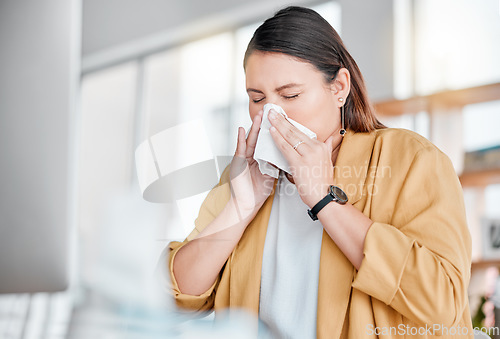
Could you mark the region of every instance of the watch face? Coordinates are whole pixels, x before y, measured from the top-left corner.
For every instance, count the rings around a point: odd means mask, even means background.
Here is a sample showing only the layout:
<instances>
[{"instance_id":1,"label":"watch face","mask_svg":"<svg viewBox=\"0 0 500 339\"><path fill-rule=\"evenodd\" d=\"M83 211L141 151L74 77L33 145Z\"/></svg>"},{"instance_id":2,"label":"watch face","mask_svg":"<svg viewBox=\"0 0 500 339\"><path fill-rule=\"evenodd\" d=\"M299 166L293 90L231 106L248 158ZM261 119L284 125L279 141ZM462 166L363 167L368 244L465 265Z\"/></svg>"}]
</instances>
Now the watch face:
<instances>
[{"instance_id":1,"label":"watch face","mask_svg":"<svg viewBox=\"0 0 500 339\"><path fill-rule=\"evenodd\" d=\"M345 204L348 200L348 198L344 191L339 188L339 187L331 185L330 188L330 194L333 195L333 196L337 202L341 204Z\"/></svg>"}]
</instances>

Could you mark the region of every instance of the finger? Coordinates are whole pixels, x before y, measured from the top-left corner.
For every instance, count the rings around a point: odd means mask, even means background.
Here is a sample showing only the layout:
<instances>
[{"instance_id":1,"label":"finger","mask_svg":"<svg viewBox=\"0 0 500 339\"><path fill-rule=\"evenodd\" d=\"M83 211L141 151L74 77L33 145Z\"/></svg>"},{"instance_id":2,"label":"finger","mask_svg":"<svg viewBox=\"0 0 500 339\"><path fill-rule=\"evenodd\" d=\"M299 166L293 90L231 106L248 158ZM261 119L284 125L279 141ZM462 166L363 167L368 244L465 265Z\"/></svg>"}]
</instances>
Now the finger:
<instances>
[{"instance_id":1,"label":"finger","mask_svg":"<svg viewBox=\"0 0 500 339\"><path fill-rule=\"evenodd\" d=\"M247 145L246 155L249 157L253 155L257 141L260 128L262 121L262 116L259 111L259 113L254 118L252 126L247 139L246 141Z\"/></svg>"},{"instance_id":2,"label":"finger","mask_svg":"<svg viewBox=\"0 0 500 339\"><path fill-rule=\"evenodd\" d=\"M236 150L235 155L231 162L230 172L230 176L231 180L233 180L241 176L248 167L248 163L245 156L246 142L245 135L245 131L243 127L238 127L238 138Z\"/></svg>"},{"instance_id":3,"label":"finger","mask_svg":"<svg viewBox=\"0 0 500 339\"><path fill-rule=\"evenodd\" d=\"M287 160L290 165L294 164L299 160L300 156L293 148L283 137L280 132L276 128L272 127L271 126L270 131L271 135L276 145L280 151Z\"/></svg>"},{"instance_id":4,"label":"finger","mask_svg":"<svg viewBox=\"0 0 500 339\"><path fill-rule=\"evenodd\" d=\"M291 145L295 145L301 141L303 141L300 147L302 148L306 147L310 147L312 142L310 137L301 131L291 123L282 115L278 113L273 120L270 116L270 121L272 125L276 128L286 141Z\"/></svg>"},{"instance_id":5,"label":"finger","mask_svg":"<svg viewBox=\"0 0 500 339\"><path fill-rule=\"evenodd\" d=\"M244 157L245 157L246 149L245 131L243 127L239 127L238 130L238 134L237 145L236 149L235 156Z\"/></svg>"}]
</instances>

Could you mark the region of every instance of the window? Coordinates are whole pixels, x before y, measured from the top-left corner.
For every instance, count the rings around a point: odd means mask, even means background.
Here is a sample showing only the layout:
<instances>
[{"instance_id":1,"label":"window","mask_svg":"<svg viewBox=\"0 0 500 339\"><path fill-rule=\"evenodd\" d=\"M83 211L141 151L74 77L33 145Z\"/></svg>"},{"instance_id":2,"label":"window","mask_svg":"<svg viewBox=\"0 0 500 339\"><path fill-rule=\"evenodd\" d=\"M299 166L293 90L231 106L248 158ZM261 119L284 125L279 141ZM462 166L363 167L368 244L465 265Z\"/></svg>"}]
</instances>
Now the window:
<instances>
[{"instance_id":1,"label":"window","mask_svg":"<svg viewBox=\"0 0 500 339\"><path fill-rule=\"evenodd\" d=\"M416 21L415 34L416 86L417 94L423 95L442 90L469 87L500 81L500 44L491 42L500 41L499 0L484 0L479 2L471 0L420 0L415 2L415 15Z\"/></svg>"}]
</instances>

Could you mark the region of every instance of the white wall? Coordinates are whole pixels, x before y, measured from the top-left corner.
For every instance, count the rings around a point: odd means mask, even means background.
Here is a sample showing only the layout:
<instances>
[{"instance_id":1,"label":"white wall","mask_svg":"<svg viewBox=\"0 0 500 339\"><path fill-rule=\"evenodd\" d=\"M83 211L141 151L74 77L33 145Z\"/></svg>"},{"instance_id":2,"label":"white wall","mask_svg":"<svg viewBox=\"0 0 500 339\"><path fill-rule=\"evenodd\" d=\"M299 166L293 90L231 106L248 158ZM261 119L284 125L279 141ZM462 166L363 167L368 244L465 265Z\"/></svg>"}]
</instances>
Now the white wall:
<instances>
[{"instance_id":1,"label":"white wall","mask_svg":"<svg viewBox=\"0 0 500 339\"><path fill-rule=\"evenodd\" d=\"M373 99L388 99L393 97L394 79L394 0L380 0L376 1L364 0L340 0L342 11L342 38L348 50L355 60L365 79L369 95Z\"/></svg>"},{"instance_id":2,"label":"white wall","mask_svg":"<svg viewBox=\"0 0 500 339\"><path fill-rule=\"evenodd\" d=\"M0 205L0 292L52 291L66 288L67 283L68 231L72 221L72 209L75 203L72 193L71 176L75 150L74 144L75 122L74 102L79 73L80 33L80 0L41 0L25 1L5 0L0 2ZM8 279L16 284L9 285Z\"/></svg>"},{"instance_id":3,"label":"white wall","mask_svg":"<svg viewBox=\"0 0 500 339\"><path fill-rule=\"evenodd\" d=\"M216 0L212 1L196 0L175 1L169 0L84 0L83 5L83 62L82 69L86 72L101 68L182 43L186 41L200 38L264 19L272 15L277 9L290 5L312 6L324 1L318 0L301 0L297 1L283 0ZM366 81L369 94L373 99L388 98L393 96L394 59L393 54L394 37L393 0L338 0L342 7L342 37L349 50L357 62Z\"/></svg>"},{"instance_id":4,"label":"white wall","mask_svg":"<svg viewBox=\"0 0 500 339\"><path fill-rule=\"evenodd\" d=\"M189 22L206 17L218 12L244 5L249 0L218 0L214 1L198 0L179 1L171 0L138 0L134 1L112 0L83 0L83 30L82 53L86 55L150 35L184 25Z\"/></svg>"}]
</instances>

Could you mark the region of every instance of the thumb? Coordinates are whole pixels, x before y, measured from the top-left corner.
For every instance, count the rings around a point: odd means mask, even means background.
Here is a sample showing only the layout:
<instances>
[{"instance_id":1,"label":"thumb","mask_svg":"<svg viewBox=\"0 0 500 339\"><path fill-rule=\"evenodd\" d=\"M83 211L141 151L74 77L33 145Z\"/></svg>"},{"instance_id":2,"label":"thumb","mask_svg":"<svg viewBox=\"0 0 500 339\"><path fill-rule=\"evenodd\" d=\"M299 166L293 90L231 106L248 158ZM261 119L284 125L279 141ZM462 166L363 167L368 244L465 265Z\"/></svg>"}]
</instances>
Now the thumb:
<instances>
[{"instance_id":1,"label":"thumb","mask_svg":"<svg viewBox=\"0 0 500 339\"><path fill-rule=\"evenodd\" d=\"M245 131L243 127L239 127L238 130L238 138L237 145L235 153L235 155L240 157L245 158L246 152L246 144Z\"/></svg>"}]
</instances>

